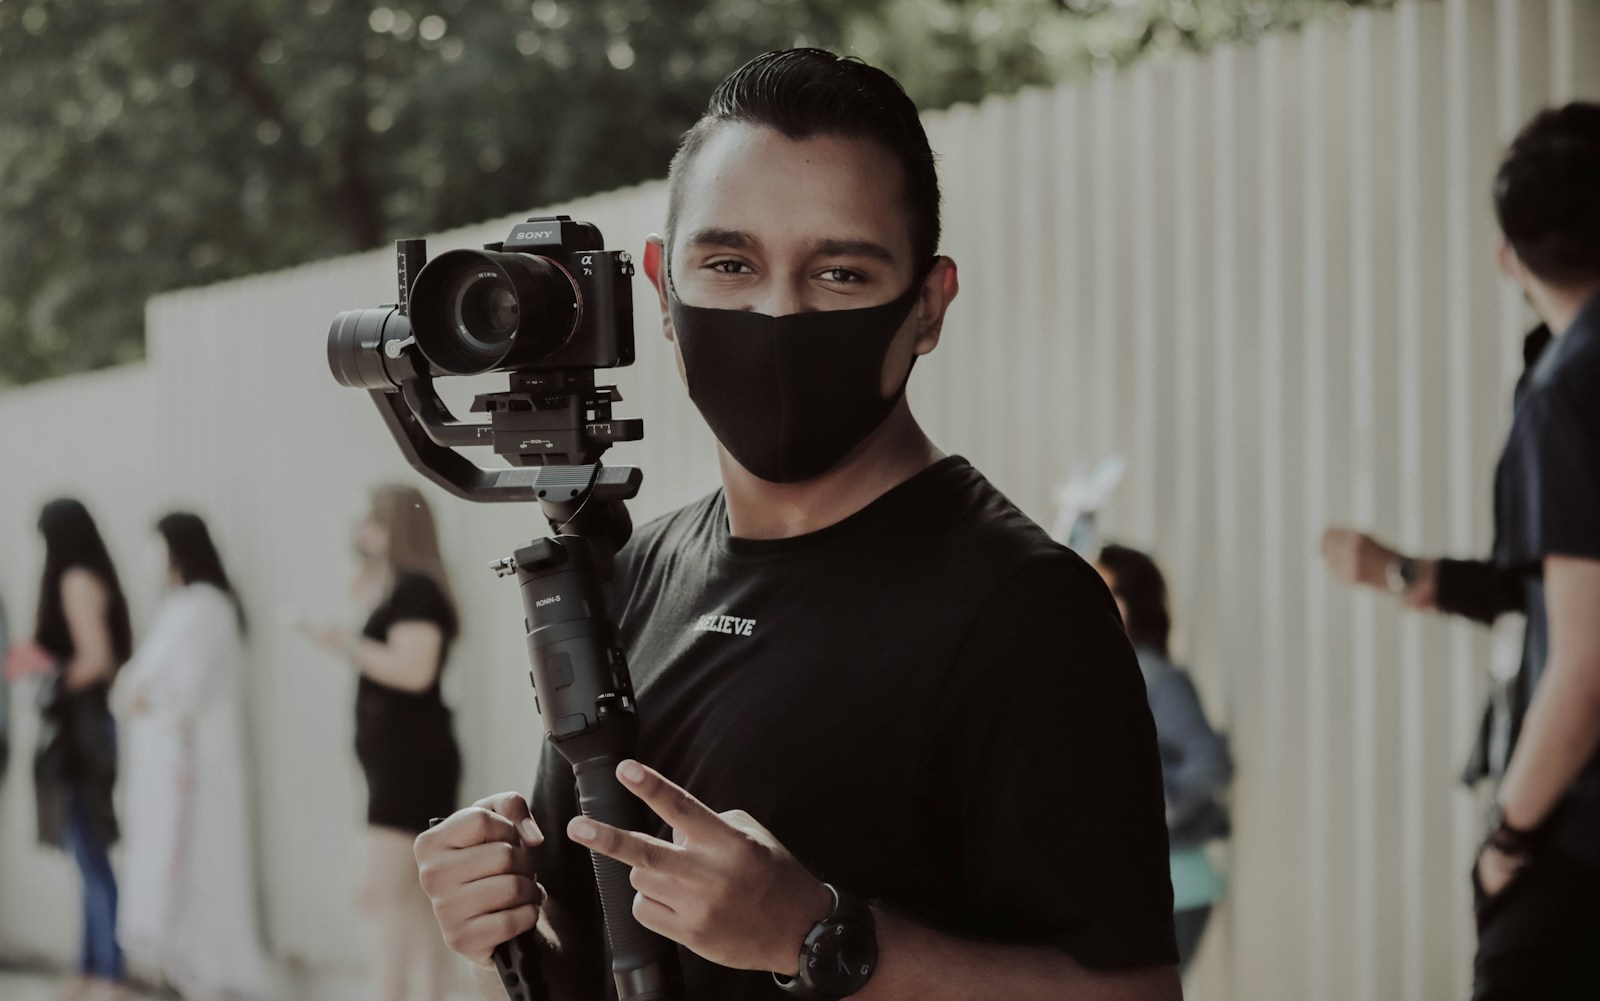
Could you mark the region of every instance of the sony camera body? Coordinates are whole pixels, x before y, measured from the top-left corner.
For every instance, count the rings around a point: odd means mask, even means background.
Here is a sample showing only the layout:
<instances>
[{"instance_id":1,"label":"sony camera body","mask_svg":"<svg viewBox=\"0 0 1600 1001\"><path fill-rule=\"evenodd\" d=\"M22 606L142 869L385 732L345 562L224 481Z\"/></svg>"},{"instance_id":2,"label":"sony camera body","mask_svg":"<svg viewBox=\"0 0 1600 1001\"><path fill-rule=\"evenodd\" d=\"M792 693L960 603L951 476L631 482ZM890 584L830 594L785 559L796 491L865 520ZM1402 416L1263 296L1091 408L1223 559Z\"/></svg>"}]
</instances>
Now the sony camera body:
<instances>
[{"instance_id":1,"label":"sony camera body","mask_svg":"<svg viewBox=\"0 0 1600 1001\"><path fill-rule=\"evenodd\" d=\"M414 277L406 305L419 349L438 371L451 375L503 370L610 368L634 362L633 316L630 277L635 273L629 253L605 250L598 227L563 216L535 217L514 226L506 240L478 250L451 250L427 262Z\"/></svg>"},{"instance_id":2,"label":"sony camera body","mask_svg":"<svg viewBox=\"0 0 1600 1001\"><path fill-rule=\"evenodd\" d=\"M449 453L461 446L488 445L514 467L594 467L610 444L642 437L642 421L611 418L611 404L622 398L613 386L595 386L594 371L634 363L632 257L624 251L606 250L597 226L558 215L533 217L514 226L506 240L477 249L453 249L427 261L425 240L397 240L398 305L340 312L329 329L329 365L339 384L370 391L399 443L417 468L455 493L481 500L546 500L536 480L504 470L485 470ZM509 389L477 395L472 410L489 414L489 422L469 423L456 419L432 388L434 377L476 375L507 372Z\"/></svg>"}]
</instances>

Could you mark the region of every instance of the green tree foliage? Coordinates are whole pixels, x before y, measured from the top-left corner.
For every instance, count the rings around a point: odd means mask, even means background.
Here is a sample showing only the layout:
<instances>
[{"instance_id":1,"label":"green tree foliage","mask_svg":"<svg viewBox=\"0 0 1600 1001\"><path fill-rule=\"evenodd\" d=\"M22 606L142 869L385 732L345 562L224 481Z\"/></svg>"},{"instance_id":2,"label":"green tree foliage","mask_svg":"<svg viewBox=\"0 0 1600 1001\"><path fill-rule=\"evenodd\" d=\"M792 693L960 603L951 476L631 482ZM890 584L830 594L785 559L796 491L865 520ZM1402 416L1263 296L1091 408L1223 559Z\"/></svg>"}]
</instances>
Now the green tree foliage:
<instances>
[{"instance_id":1,"label":"green tree foliage","mask_svg":"<svg viewBox=\"0 0 1600 1001\"><path fill-rule=\"evenodd\" d=\"M800 43L853 51L899 75L922 107L932 108L1116 64L1154 49L1204 46L1302 20L1340 4L1312 0L479 0L0 0L0 381L25 381L132 359L142 352L143 303L152 293L310 261L658 176L717 80L754 53Z\"/></svg>"}]
</instances>

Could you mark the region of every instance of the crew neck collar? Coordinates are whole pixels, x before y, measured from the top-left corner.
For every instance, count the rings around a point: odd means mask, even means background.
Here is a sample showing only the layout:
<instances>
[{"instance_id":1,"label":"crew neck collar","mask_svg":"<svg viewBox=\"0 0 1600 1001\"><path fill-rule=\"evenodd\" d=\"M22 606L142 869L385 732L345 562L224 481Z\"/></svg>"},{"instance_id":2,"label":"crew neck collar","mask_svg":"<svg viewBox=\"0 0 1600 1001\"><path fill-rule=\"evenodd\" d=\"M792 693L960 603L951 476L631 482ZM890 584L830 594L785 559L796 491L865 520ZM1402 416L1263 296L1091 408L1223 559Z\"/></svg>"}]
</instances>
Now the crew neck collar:
<instances>
[{"instance_id":1,"label":"crew neck collar","mask_svg":"<svg viewBox=\"0 0 1600 1001\"><path fill-rule=\"evenodd\" d=\"M930 483L952 470L969 465L960 455L952 455L936 461L890 489L856 512L833 524L802 535L771 539L747 539L731 535L728 525L725 493L718 490L713 514L718 548L724 554L737 560L760 560L813 550L835 539L853 534L866 526L880 521L903 509Z\"/></svg>"}]
</instances>

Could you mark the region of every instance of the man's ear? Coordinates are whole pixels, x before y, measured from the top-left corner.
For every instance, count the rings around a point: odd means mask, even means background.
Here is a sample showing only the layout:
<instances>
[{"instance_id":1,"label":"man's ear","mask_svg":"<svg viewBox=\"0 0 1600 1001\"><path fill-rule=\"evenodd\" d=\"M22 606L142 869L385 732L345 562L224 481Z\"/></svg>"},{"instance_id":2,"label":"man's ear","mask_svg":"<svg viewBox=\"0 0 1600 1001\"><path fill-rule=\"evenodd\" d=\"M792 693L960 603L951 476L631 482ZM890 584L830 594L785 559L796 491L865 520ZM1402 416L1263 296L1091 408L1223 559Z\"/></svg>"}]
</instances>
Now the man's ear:
<instances>
[{"instance_id":1,"label":"man's ear","mask_svg":"<svg viewBox=\"0 0 1600 1001\"><path fill-rule=\"evenodd\" d=\"M657 292L661 313L664 336L670 341L674 341L674 332L669 308L668 293L669 285L664 239L658 234L652 234L647 237L643 255L643 266L645 273Z\"/></svg>"},{"instance_id":2,"label":"man's ear","mask_svg":"<svg viewBox=\"0 0 1600 1001\"><path fill-rule=\"evenodd\" d=\"M1514 250L1507 241L1503 239L1497 244L1496 255L1497 264L1502 275L1513 280L1519 280L1520 263Z\"/></svg>"},{"instance_id":3,"label":"man's ear","mask_svg":"<svg viewBox=\"0 0 1600 1001\"><path fill-rule=\"evenodd\" d=\"M959 291L958 269L954 261L946 256L940 256L924 280L913 315L918 328L912 349L916 355L924 355L932 351L938 344L947 310Z\"/></svg>"}]
</instances>

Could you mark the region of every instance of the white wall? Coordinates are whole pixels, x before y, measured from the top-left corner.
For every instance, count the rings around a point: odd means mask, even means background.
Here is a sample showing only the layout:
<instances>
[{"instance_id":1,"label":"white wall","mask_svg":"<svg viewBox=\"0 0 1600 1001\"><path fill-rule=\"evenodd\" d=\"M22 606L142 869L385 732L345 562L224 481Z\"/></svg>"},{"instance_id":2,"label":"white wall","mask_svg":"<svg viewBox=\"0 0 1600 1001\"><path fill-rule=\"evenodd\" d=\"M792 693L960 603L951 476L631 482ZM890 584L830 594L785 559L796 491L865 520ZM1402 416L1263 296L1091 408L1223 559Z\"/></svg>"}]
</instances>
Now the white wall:
<instances>
[{"instance_id":1,"label":"white wall","mask_svg":"<svg viewBox=\"0 0 1600 1001\"><path fill-rule=\"evenodd\" d=\"M1465 874L1479 829L1474 800L1453 781L1476 723L1487 643L1473 628L1399 616L1387 602L1333 588L1315 557L1316 536L1329 519L1369 526L1414 550L1476 554L1488 546L1489 485L1528 314L1493 270L1489 181L1501 147L1534 107L1579 95L1600 98L1600 6L1586 0L1416 0L1294 36L928 116L946 187L946 248L962 265L963 289L938 352L917 366L912 402L937 442L970 458L1036 518L1049 520L1049 487L1066 472L1116 450L1131 463L1107 522L1113 535L1154 549L1172 575L1182 642L1215 713L1231 728L1239 763L1234 893L1204 950L1193 994L1246 1001L1464 997L1472 953ZM123 566L138 625L151 613L154 589L134 572L148 526L170 506L194 507L210 519L254 618L251 718L270 930L277 950L316 969L357 964L353 908L363 796L351 749L352 678L295 637L289 624L302 615L354 619L345 596L349 528L374 481L414 481L364 395L336 387L326 373L323 338L334 312L390 299L390 255L374 253L159 298L150 304L146 364L7 392L0 400L0 589L14 618L28 620L41 553L32 526L40 502L64 492L89 501ZM449 671L471 793L527 785L538 743L513 588L483 567L540 527L532 510L460 503L430 486L467 620ZM646 470L636 519L668 510L715 485L710 439L679 386L643 281L637 283L639 364L618 374L627 413L645 417L648 437L608 457ZM75 926L70 868L29 843L31 791L21 759L0 791L0 955L67 959ZM612 245L636 250L662 217L664 190L656 183L562 207L600 224ZM510 220L432 238L434 251L501 237Z\"/></svg>"}]
</instances>

